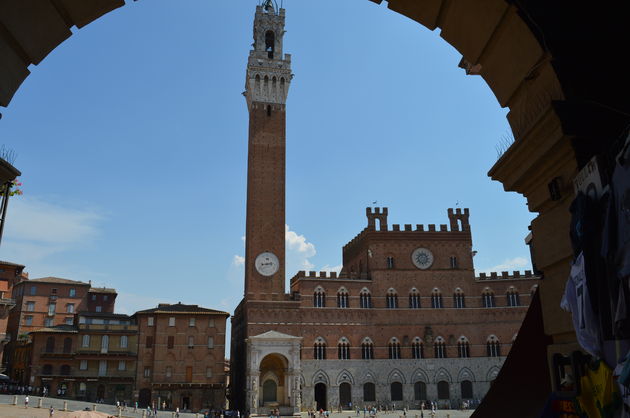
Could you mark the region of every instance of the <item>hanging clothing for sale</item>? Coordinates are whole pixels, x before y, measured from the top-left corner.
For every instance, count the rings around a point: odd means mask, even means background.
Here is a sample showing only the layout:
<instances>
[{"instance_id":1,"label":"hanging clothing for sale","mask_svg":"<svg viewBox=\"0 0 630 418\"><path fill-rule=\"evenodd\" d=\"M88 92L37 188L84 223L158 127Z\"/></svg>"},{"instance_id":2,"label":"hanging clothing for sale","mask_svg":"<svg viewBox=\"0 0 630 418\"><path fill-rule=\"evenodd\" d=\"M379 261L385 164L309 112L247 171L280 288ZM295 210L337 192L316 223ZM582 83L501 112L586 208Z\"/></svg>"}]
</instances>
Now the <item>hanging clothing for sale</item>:
<instances>
[{"instance_id":1,"label":"hanging clothing for sale","mask_svg":"<svg viewBox=\"0 0 630 418\"><path fill-rule=\"evenodd\" d=\"M584 267L584 258L583 253L580 253L571 267L570 276L567 282L564 294L561 301L561 308L572 313L572 318L574 327L578 341L582 348L590 354L598 357L601 355L602 343L598 320L592 309L588 283L587 282Z\"/></svg>"},{"instance_id":2,"label":"hanging clothing for sale","mask_svg":"<svg viewBox=\"0 0 630 418\"><path fill-rule=\"evenodd\" d=\"M613 205L617 220L617 232L616 247L614 255L615 266L617 270L617 276L620 278L630 278L630 139L626 139L626 144L616 159L617 163L613 172L611 184L612 185Z\"/></svg>"},{"instance_id":3,"label":"hanging clothing for sale","mask_svg":"<svg viewBox=\"0 0 630 418\"><path fill-rule=\"evenodd\" d=\"M590 418L613 418L615 414L621 407L622 403L617 384L613 379L613 370L602 361L595 361L593 364L586 366L585 374L580 379L580 394L576 397L580 411Z\"/></svg>"}]
</instances>

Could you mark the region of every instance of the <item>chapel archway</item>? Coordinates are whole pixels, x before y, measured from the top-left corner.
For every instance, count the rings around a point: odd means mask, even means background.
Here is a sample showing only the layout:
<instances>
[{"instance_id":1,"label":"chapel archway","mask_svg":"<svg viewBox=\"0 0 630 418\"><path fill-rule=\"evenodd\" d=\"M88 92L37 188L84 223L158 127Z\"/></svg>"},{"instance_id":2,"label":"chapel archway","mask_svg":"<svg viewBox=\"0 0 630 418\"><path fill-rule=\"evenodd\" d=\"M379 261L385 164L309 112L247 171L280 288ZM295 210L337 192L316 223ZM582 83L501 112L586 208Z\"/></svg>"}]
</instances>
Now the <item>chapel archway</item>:
<instances>
[{"instance_id":1,"label":"chapel archway","mask_svg":"<svg viewBox=\"0 0 630 418\"><path fill-rule=\"evenodd\" d=\"M259 391L262 395L262 406L274 408L283 405L289 405L288 396L290 395L286 390L286 373L288 366L288 360L283 356L279 354L269 354L263 358L260 364L260 384L261 386Z\"/></svg>"}]
</instances>

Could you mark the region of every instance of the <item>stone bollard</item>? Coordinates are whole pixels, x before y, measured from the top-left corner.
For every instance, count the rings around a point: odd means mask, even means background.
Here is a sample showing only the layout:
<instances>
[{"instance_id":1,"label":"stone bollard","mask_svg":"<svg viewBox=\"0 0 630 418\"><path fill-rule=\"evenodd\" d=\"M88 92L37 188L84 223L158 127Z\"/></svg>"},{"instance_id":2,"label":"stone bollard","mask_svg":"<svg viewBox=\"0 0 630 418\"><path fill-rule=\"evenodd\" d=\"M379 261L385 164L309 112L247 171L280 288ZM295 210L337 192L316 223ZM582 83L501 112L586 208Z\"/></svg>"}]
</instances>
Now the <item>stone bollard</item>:
<instances>
[{"instance_id":1,"label":"stone bollard","mask_svg":"<svg viewBox=\"0 0 630 418\"><path fill-rule=\"evenodd\" d=\"M122 417L121 410L122 412L122 408L119 407L118 409L118 413L117 417L120 418Z\"/></svg>"},{"instance_id":2,"label":"stone bollard","mask_svg":"<svg viewBox=\"0 0 630 418\"><path fill-rule=\"evenodd\" d=\"M14 395L13 404L15 406L17 405L17 401L18 397L17 395Z\"/></svg>"},{"instance_id":3,"label":"stone bollard","mask_svg":"<svg viewBox=\"0 0 630 418\"><path fill-rule=\"evenodd\" d=\"M92 411L96 411L96 404L93 404L92 409Z\"/></svg>"},{"instance_id":4,"label":"stone bollard","mask_svg":"<svg viewBox=\"0 0 630 418\"><path fill-rule=\"evenodd\" d=\"M146 418L146 410L143 409L142 412L142 418Z\"/></svg>"},{"instance_id":5,"label":"stone bollard","mask_svg":"<svg viewBox=\"0 0 630 418\"><path fill-rule=\"evenodd\" d=\"M39 398L37 408L42 408L43 399L41 398Z\"/></svg>"},{"instance_id":6,"label":"stone bollard","mask_svg":"<svg viewBox=\"0 0 630 418\"><path fill-rule=\"evenodd\" d=\"M175 412L172 412L172 417L174 418L175 416Z\"/></svg>"},{"instance_id":7,"label":"stone bollard","mask_svg":"<svg viewBox=\"0 0 630 418\"><path fill-rule=\"evenodd\" d=\"M68 410L67 405L67 401L64 400L64 405L63 403L64 407L63 405L63 411L67 411Z\"/></svg>"}]
</instances>

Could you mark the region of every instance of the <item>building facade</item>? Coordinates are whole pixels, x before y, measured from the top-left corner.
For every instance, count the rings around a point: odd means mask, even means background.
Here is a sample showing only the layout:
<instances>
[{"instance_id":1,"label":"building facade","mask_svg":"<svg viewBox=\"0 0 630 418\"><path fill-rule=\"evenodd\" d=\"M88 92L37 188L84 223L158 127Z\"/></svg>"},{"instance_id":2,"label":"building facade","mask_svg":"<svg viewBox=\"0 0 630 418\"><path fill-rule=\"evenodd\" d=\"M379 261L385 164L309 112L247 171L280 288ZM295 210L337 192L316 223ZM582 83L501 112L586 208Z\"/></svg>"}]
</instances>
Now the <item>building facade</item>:
<instances>
[{"instance_id":1,"label":"building facade","mask_svg":"<svg viewBox=\"0 0 630 418\"><path fill-rule=\"evenodd\" d=\"M72 326L64 324L50 327L44 327L29 333L29 338L16 346L14 372L18 382L41 389L45 388L52 395L93 402L101 401L111 403L118 401L132 404L137 356L137 327L130 316L120 314L81 312L75 315L75 322Z\"/></svg>"},{"instance_id":2,"label":"building facade","mask_svg":"<svg viewBox=\"0 0 630 418\"><path fill-rule=\"evenodd\" d=\"M117 294L114 289L104 288L92 288L91 283L55 277L48 277L33 279L22 277L13 287L12 294L15 301L15 307L10 311L7 326L7 334L11 339L5 348L4 354L10 376L14 379L19 378L12 370L13 353L20 340L25 338L31 332L45 328L50 329L59 325L74 325L76 312L94 312L113 313Z\"/></svg>"},{"instance_id":3,"label":"building facade","mask_svg":"<svg viewBox=\"0 0 630 418\"><path fill-rule=\"evenodd\" d=\"M0 372L4 372L6 365L4 362L3 353L4 347L11 339L11 335L7 333L9 313L15 306L15 300L13 297L13 286L27 277L23 271L25 266L5 261L0 261Z\"/></svg>"},{"instance_id":4,"label":"building facade","mask_svg":"<svg viewBox=\"0 0 630 418\"><path fill-rule=\"evenodd\" d=\"M200 307L196 305L162 304L155 308L136 312L135 316L139 331L138 359L136 375L136 394L139 404L144 407L149 405L169 409L179 408L183 410L218 409L225 407L226 382L225 363L225 332L228 313Z\"/></svg>"},{"instance_id":5,"label":"building facade","mask_svg":"<svg viewBox=\"0 0 630 418\"><path fill-rule=\"evenodd\" d=\"M256 9L254 21L254 42L247 66L246 96L249 113L248 176L244 297L232 317L232 407L263 416L278 408L283 416L307 409L329 409L370 406L418 407L425 400L439 401L444 406L456 407L461 401L482 398L500 369L523 319L538 278L528 271L475 276L468 209L448 209L448 225L388 225L388 208L370 208L366 209L367 227L343 248L343 267L339 275L301 271L290 280L290 293L285 290L284 250L285 224L285 113L290 74L290 57L282 52L285 12L268 1Z\"/></svg>"}]
</instances>

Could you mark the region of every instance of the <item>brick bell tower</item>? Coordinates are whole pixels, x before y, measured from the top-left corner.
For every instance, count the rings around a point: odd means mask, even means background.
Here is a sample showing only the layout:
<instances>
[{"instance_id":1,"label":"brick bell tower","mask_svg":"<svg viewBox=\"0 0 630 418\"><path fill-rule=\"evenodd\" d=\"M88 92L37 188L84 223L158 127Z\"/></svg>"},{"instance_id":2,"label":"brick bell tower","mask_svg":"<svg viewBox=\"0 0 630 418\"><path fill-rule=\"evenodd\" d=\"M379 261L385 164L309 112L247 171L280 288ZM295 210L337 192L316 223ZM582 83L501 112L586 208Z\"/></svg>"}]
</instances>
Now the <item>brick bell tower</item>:
<instances>
[{"instance_id":1,"label":"brick bell tower","mask_svg":"<svg viewBox=\"0 0 630 418\"><path fill-rule=\"evenodd\" d=\"M257 6L254 21L254 43L248 59L245 94L249 112L247 203L245 267L245 300L277 300L283 297L285 290L285 208L286 100L292 76L290 66L290 54L283 54L283 42L285 19L285 10L274 5L271 0L267 0L261 5Z\"/></svg>"}]
</instances>

